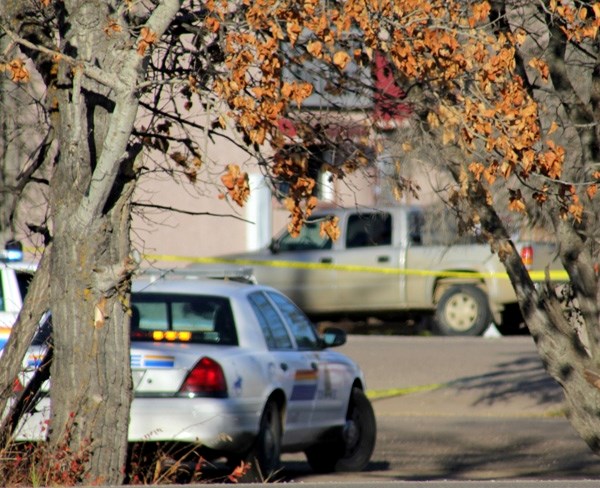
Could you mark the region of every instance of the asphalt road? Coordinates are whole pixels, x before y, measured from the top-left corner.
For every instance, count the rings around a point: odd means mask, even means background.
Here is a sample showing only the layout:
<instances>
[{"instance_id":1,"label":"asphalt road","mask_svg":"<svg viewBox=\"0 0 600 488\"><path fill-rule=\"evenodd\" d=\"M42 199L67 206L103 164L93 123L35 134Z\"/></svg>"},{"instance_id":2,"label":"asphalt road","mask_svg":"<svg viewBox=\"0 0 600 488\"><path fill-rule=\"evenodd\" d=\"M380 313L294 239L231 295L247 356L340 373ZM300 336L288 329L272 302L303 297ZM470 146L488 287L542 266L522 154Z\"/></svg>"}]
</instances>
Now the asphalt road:
<instances>
[{"instance_id":1,"label":"asphalt road","mask_svg":"<svg viewBox=\"0 0 600 488\"><path fill-rule=\"evenodd\" d=\"M562 392L556 383L545 373L530 337L468 338L390 336L350 336L348 343L341 350L358 361L363 367L378 421L378 441L371 463L365 472L327 475L312 474L300 454L283 455L284 467L277 480L310 483L315 482L370 483L383 481L490 480L562 480L564 487L577 480L595 480L600 487L600 459L591 452L565 419Z\"/></svg>"}]
</instances>

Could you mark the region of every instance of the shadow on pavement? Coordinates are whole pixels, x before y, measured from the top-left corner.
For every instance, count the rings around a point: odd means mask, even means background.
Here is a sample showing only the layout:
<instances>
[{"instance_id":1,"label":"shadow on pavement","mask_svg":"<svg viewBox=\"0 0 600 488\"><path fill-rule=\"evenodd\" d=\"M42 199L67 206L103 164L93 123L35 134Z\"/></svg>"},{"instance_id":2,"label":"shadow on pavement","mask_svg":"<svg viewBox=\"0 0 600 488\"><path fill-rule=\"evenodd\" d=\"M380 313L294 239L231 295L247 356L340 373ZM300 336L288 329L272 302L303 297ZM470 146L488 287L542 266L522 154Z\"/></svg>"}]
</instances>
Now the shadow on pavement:
<instances>
[{"instance_id":1,"label":"shadow on pavement","mask_svg":"<svg viewBox=\"0 0 600 488\"><path fill-rule=\"evenodd\" d=\"M525 397L539 405L556 405L561 403L563 399L563 392L557 382L551 378L543 368L539 356L533 354L526 356L520 356L514 360L500 363L496 365L494 370L486 374L463 378L453 381L450 386L462 392L477 392L473 405L492 405L498 402L508 402L519 397Z\"/></svg>"}]
</instances>

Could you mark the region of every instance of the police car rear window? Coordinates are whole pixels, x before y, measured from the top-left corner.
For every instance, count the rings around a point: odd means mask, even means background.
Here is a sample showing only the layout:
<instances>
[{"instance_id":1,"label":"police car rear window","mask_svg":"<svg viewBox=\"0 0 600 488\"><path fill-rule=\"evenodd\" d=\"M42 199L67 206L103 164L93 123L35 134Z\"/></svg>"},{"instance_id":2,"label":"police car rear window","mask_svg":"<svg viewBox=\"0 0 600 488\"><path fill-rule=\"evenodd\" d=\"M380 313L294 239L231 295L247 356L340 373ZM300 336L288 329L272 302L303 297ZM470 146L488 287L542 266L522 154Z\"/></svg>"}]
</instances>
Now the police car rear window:
<instances>
[{"instance_id":1,"label":"police car rear window","mask_svg":"<svg viewBox=\"0 0 600 488\"><path fill-rule=\"evenodd\" d=\"M237 345L238 341L231 306L229 300L223 297L206 295L181 295L150 293L138 293L132 295L131 337L133 341L172 342L184 342L229 345Z\"/></svg>"}]
</instances>

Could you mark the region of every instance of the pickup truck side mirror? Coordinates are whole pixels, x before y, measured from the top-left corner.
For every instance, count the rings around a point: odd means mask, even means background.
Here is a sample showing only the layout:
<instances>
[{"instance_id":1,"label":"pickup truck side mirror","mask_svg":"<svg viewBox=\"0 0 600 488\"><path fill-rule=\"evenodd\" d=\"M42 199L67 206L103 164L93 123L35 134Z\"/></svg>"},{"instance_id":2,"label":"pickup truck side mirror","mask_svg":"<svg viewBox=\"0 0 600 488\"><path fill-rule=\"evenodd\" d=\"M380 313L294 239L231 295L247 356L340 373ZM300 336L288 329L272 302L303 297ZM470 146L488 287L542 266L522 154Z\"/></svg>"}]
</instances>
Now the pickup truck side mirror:
<instances>
[{"instance_id":1,"label":"pickup truck side mirror","mask_svg":"<svg viewBox=\"0 0 600 488\"><path fill-rule=\"evenodd\" d=\"M346 343L347 337L346 333L343 329L332 327L330 327L325 329L321 337L322 341L324 347L337 347L342 345Z\"/></svg>"},{"instance_id":2,"label":"pickup truck side mirror","mask_svg":"<svg viewBox=\"0 0 600 488\"><path fill-rule=\"evenodd\" d=\"M280 247L279 241L273 238L270 243L268 247L272 254L278 254Z\"/></svg>"}]
</instances>

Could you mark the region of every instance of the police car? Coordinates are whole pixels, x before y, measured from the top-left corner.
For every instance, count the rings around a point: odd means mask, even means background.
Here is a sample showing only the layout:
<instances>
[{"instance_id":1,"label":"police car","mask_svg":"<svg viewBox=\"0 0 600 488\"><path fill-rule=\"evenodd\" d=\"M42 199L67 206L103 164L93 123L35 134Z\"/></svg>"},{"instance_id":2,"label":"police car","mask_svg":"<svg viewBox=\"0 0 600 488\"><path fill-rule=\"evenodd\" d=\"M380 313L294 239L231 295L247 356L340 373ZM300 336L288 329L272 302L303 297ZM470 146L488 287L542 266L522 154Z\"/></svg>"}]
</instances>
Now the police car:
<instances>
[{"instance_id":1,"label":"police car","mask_svg":"<svg viewBox=\"0 0 600 488\"><path fill-rule=\"evenodd\" d=\"M149 277L134 281L132 292L131 364L135 393L132 405L129 433L130 441L148 443L182 443L200 447L204 456L225 457L234 462L248 461L263 479L277 469L283 452L304 452L311 467L318 472L362 470L368 464L375 445L376 423L372 407L364 392L365 384L363 374L357 364L344 355L329 348L343 344L347 338L340 329L330 329L320 336L304 313L284 295L269 287L233 280L180 277ZM32 351L31 359L39 358L39 351Z\"/></svg>"},{"instance_id":2,"label":"police car","mask_svg":"<svg viewBox=\"0 0 600 488\"><path fill-rule=\"evenodd\" d=\"M22 307L24 297L36 267L35 263L23 261L23 253L21 245L15 241L9 241L4 249L0 250L0 350L3 348L9 336L10 330L16 319Z\"/></svg>"}]
</instances>

